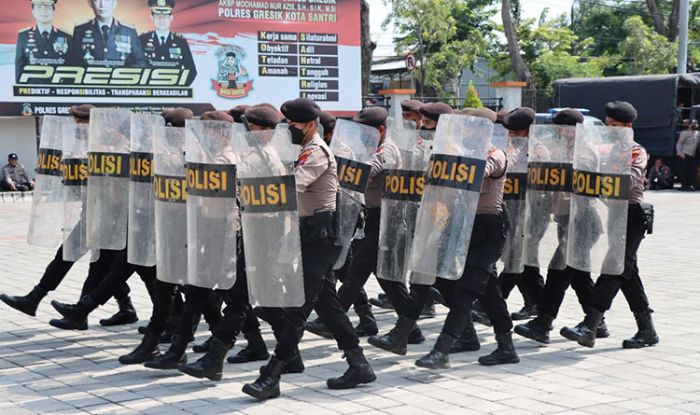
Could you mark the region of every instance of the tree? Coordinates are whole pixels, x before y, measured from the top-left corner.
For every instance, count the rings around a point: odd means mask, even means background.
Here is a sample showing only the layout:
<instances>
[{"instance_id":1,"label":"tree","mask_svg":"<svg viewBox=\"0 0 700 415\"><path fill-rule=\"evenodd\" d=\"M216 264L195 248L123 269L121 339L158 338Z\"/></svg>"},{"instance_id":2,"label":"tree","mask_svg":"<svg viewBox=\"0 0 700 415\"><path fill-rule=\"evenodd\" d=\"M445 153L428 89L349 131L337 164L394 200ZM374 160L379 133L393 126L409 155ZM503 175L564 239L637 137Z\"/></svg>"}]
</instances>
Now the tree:
<instances>
[{"instance_id":1,"label":"tree","mask_svg":"<svg viewBox=\"0 0 700 415\"><path fill-rule=\"evenodd\" d=\"M532 76L527 66L521 56L518 41L518 36L512 14L512 5L510 0L502 0L501 13L503 24L503 29L507 40L508 50L513 69L520 80L530 83Z\"/></svg>"},{"instance_id":2,"label":"tree","mask_svg":"<svg viewBox=\"0 0 700 415\"><path fill-rule=\"evenodd\" d=\"M397 53L402 55L411 52L417 57L417 95L423 96L427 86L442 96L452 95L452 91L446 85L456 78L463 68L472 65L478 55L486 46L483 35L476 31L469 32L469 38L459 38L456 16L459 10L464 10L465 0L391 0L392 10L384 22L385 27L391 24L401 36L394 39Z\"/></svg>"},{"instance_id":3,"label":"tree","mask_svg":"<svg viewBox=\"0 0 700 415\"><path fill-rule=\"evenodd\" d=\"M361 25L361 85L362 95L368 95L369 93L370 78L373 52L376 47L376 43L371 41L370 34L370 28L369 15L370 11L369 6L366 0L361 0L361 13L360 17Z\"/></svg>"},{"instance_id":4,"label":"tree","mask_svg":"<svg viewBox=\"0 0 700 415\"><path fill-rule=\"evenodd\" d=\"M665 37L655 32L645 24L640 16L632 16L625 21L623 27L627 33L626 38L619 44L619 50L621 57L621 61L617 68L619 73L625 75L669 73L675 66L677 61L677 45L668 41Z\"/></svg>"},{"instance_id":5,"label":"tree","mask_svg":"<svg viewBox=\"0 0 700 415\"><path fill-rule=\"evenodd\" d=\"M474 86L472 81L470 79L467 89L467 94L465 100L463 104L463 108L482 108L483 104L479 97L478 92Z\"/></svg>"}]
</instances>

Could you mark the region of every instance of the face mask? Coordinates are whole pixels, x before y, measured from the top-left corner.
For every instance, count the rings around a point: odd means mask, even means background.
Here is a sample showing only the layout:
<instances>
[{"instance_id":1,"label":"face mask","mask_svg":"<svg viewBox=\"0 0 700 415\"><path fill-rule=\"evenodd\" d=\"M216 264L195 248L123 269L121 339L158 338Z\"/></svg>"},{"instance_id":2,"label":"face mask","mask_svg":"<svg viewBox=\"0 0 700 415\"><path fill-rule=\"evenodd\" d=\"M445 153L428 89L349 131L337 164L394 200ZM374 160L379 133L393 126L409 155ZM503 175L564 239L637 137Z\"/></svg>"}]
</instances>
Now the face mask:
<instances>
[{"instance_id":1,"label":"face mask","mask_svg":"<svg viewBox=\"0 0 700 415\"><path fill-rule=\"evenodd\" d=\"M303 130L291 125L288 128L291 134L291 142L296 145L301 145L305 137Z\"/></svg>"}]
</instances>

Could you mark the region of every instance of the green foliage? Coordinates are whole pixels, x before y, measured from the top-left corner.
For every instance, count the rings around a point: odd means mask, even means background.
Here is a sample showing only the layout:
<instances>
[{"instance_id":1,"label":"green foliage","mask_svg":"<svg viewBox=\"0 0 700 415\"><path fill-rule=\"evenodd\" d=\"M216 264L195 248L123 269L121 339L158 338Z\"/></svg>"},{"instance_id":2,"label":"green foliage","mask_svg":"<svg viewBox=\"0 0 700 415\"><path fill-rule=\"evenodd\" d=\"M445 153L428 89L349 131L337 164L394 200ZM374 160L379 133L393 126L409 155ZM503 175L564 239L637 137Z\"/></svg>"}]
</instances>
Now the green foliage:
<instances>
[{"instance_id":1,"label":"green foliage","mask_svg":"<svg viewBox=\"0 0 700 415\"><path fill-rule=\"evenodd\" d=\"M669 73L676 65L677 59L677 43L671 43L663 36L656 33L644 22L640 16L633 16L624 21L623 28L628 36L619 44L619 52L621 56L621 61L617 67L619 74L625 75Z\"/></svg>"},{"instance_id":2,"label":"green foliage","mask_svg":"<svg viewBox=\"0 0 700 415\"><path fill-rule=\"evenodd\" d=\"M465 100L463 104L463 108L482 108L483 104L479 97L477 90L474 86L472 81L469 81L467 88L467 94Z\"/></svg>"}]
</instances>

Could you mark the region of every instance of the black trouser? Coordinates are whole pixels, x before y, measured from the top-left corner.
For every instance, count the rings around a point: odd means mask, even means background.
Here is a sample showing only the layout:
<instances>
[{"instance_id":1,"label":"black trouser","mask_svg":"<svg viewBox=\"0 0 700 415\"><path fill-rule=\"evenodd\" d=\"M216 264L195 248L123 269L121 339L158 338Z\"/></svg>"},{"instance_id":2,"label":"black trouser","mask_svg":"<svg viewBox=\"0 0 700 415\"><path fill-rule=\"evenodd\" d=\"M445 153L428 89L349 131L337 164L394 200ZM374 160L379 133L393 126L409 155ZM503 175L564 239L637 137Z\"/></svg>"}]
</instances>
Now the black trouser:
<instances>
[{"instance_id":1,"label":"black trouser","mask_svg":"<svg viewBox=\"0 0 700 415\"><path fill-rule=\"evenodd\" d=\"M340 269L332 271L333 274L337 281L344 283L349 279L349 270L354 258L354 252L361 241L357 241L353 240L347 255L345 263ZM352 304L354 309L358 309L370 307L368 297L364 287L362 287L359 293L354 300ZM338 291L340 297L340 288Z\"/></svg>"},{"instance_id":2,"label":"black trouser","mask_svg":"<svg viewBox=\"0 0 700 415\"><path fill-rule=\"evenodd\" d=\"M460 279L456 281L447 280L440 278L436 279L435 287L440 290L450 310L443 326L442 332L458 338L467 323L473 302L478 299L493 324L495 333L506 333L512 329L512 322L498 282L495 264L502 254L508 229L502 214L496 215L477 215L474 225L465 269ZM405 316L413 320L417 320L424 305L430 296L430 286L413 284L411 289L414 293L413 299L407 308Z\"/></svg>"},{"instance_id":3,"label":"black trouser","mask_svg":"<svg viewBox=\"0 0 700 415\"><path fill-rule=\"evenodd\" d=\"M277 338L277 345L274 354L281 360L291 360L298 352L298 344L302 336L305 323L312 309L316 310L320 319L332 332L340 349L349 350L358 347L359 341L352 325L339 301L335 286L335 280L327 277L340 252L340 247L335 246L332 240L323 240L313 231L313 227L306 227L302 218L301 235L303 271L305 302L301 307L279 308L264 308Z\"/></svg>"},{"instance_id":4,"label":"black trouser","mask_svg":"<svg viewBox=\"0 0 700 415\"><path fill-rule=\"evenodd\" d=\"M502 294L504 298L508 298L512 290L516 285L523 296L526 305L534 305L538 304L541 298L544 287L544 279L540 274L538 268L526 265L523 272L518 274L514 273L508 273L502 272L498 277Z\"/></svg>"},{"instance_id":5,"label":"black trouser","mask_svg":"<svg viewBox=\"0 0 700 415\"><path fill-rule=\"evenodd\" d=\"M645 216L643 210L639 204L629 204L625 252L625 263L623 273L619 275L612 275L602 274L596 281L591 299L591 306L601 312L609 310L617 293L621 289L628 303L630 310L634 313L646 311L649 305L642 282L640 278L637 263L637 251L645 234Z\"/></svg>"},{"instance_id":6,"label":"black trouser","mask_svg":"<svg viewBox=\"0 0 700 415\"><path fill-rule=\"evenodd\" d=\"M155 266L150 267L140 266L132 264L127 261L127 248L115 253L113 261L108 272L96 287L88 293L97 303L103 305L114 295L115 295L131 276L133 273L137 273L144 283L151 299L153 298L153 284L156 278L156 270Z\"/></svg>"},{"instance_id":7,"label":"black trouser","mask_svg":"<svg viewBox=\"0 0 700 415\"><path fill-rule=\"evenodd\" d=\"M220 306L220 297L214 290L190 285L186 285L180 290L184 293L185 301L181 314L179 315L174 334L188 340L193 338L205 308L209 308L209 312L212 312L214 307ZM215 317L212 321L207 321L213 329L221 320L220 312L217 308L218 318Z\"/></svg>"},{"instance_id":8,"label":"black trouser","mask_svg":"<svg viewBox=\"0 0 700 415\"><path fill-rule=\"evenodd\" d=\"M680 160L681 168L681 182L683 188L687 188L691 186L695 186L697 165L695 157L690 156L686 155L683 159Z\"/></svg>"},{"instance_id":9,"label":"black trouser","mask_svg":"<svg viewBox=\"0 0 700 415\"><path fill-rule=\"evenodd\" d=\"M372 273L376 273L378 253L379 233L381 212L379 208L368 209L364 230L365 234L365 238L358 241L355 245L353 250L353 257L348 269L342 285L338 290L338 297L344 310L348 310L351 304L353 304L364 291L363 287ZM364 296L366 300L366 294Z\"/></svg>"},{"instance_id":10,"label":"black trouser","mask_svg":"<svg viewBox=\"0 0 700 415\"><path fill-rule=\"evenodd\" d=\"M565 269L561 270L548 269L547 278L544 288L542 298L538 306L538 311L540 315L547 315L556 318L568 287L571 286L574 290L576 294L580 305L585 313L590 303L590 299L593 292L594 283L589 272L581 271L567 266Z\"/></svg>"},{"instance_id":11,"label":"black trouser","mask_svg":"<svg viewBox=\"0 0 700 415\"><path fill-rule=\"evenodd\" d=\"M156 279L153 284L153 306L152 313L149 324L149 329L157 333L163 333L168 327L171 322L173 314L173 308L176 295L179 296L179 289L177 285L169 283Z\"/></svg>"}]
</instances>

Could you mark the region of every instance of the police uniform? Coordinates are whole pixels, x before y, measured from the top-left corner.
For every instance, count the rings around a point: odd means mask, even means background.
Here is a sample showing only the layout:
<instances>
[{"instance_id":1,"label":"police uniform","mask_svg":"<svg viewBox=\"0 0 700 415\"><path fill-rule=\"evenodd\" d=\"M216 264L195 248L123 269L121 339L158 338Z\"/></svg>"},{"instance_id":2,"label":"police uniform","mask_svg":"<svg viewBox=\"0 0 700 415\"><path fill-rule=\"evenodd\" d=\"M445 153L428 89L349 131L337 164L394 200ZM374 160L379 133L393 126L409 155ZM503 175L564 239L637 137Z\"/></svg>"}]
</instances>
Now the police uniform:
<instances>
[{"instance_id":1,"label":"police uniform","mask_svg":"<svg viewBox=\"0 0 700 415\"><path fill-rule=\"evenodd\" d=\"M68 56L69 46L71 44L72 38L69 34L52 26L51 32L45 32L41 33L38 27L34 26L20 31L17 39L15 61L15 70L16 82L19 82L21 74L25 66L29 65L52 66L60 66L65 64ZM39 81L32 81L36 83L46 84L51 83L50 79L43 79Z\"/></svg>"},{"instance_id":2,"label":"police uniform","mask_svg":"<svg viewBox=\"0 0 700 415\"><path fill-rule=\"evenodd\" d=\"M626 237L624 270L621 275L611 275L603 274L597 279L591 296L590 305L583 322L574 328L563 328L560 333L568 339L573 340L586 347L593 347L595 343L596 331L603 319L604 313L609 310L617 294L621 289L637 322L638 332L631 338L623 341L622 348L639 348L656 344L659 342L651 317L652 312L641 281L637 265L637 251L646 232L648 223L642 204L645 185L645 172L649 158L645 149L634 141L632 149L631 172L628 198L629 202ZM605 108L607 117L623 123L631 123L636 119L637 111L632 105L626 102L613 101L607 104Z\"/></svg>"},{"instance_id":3,"label":"police uniform","mask_svg":"<svg viewBox=\"0 0 700 415\"><path fill-rule=\"evenodd\" d=\"M111 26L105 25L101 27L96 18L75 27L73 34L73 38L70 48L70 64L76 66L123 67L142 68L146 67L146 61L140 40L135 29L113 18Z\"/></svg>"},{"instance_id":4,"label":"police uniform","mask_svg":"<svg viewBox=\"0 0 700 415\"><path fill-rule=\"evenodd\" d=\"M186 69L190 71L187 80L187 86L195 79L197 72L196 67L187 40L179 34L171 32L164 39L159 37L155 31L149 31L139 36L147 63L148 67L156 69Z\"/></svg>"},{"instance_id":5,"label":"police uniform","mask_svg":"<svg viewBox=\"0 0 700 415\"><path fill-rule=\"evenodd\" d=\"M264 309L277 336L275 354L254 383L245 385L242 391L261 400L279 396L279 381L289 362L299 353L298 347L308 315L314 307L321 320L333 333L339 347L344 353L350 367L343 376L327 380L327 386L332 389L352 388L359 384L373 382L376 378L359 345L359 340L347 316L339 302L334 282L326 278L341 251L335 244L335 214L337 193L339 189L336 161L328 146L316 132L312 137L305 137L302 150L296 163L295 174L300 225L305 303L300 307L280 309ZM284 103L281 108L283 114L290 121L302 123L314 122L320 114L320 108L311 100L299 98ZM292 141L298 140L301 130L292 130Z\"/></svg>"}]
</instances>

